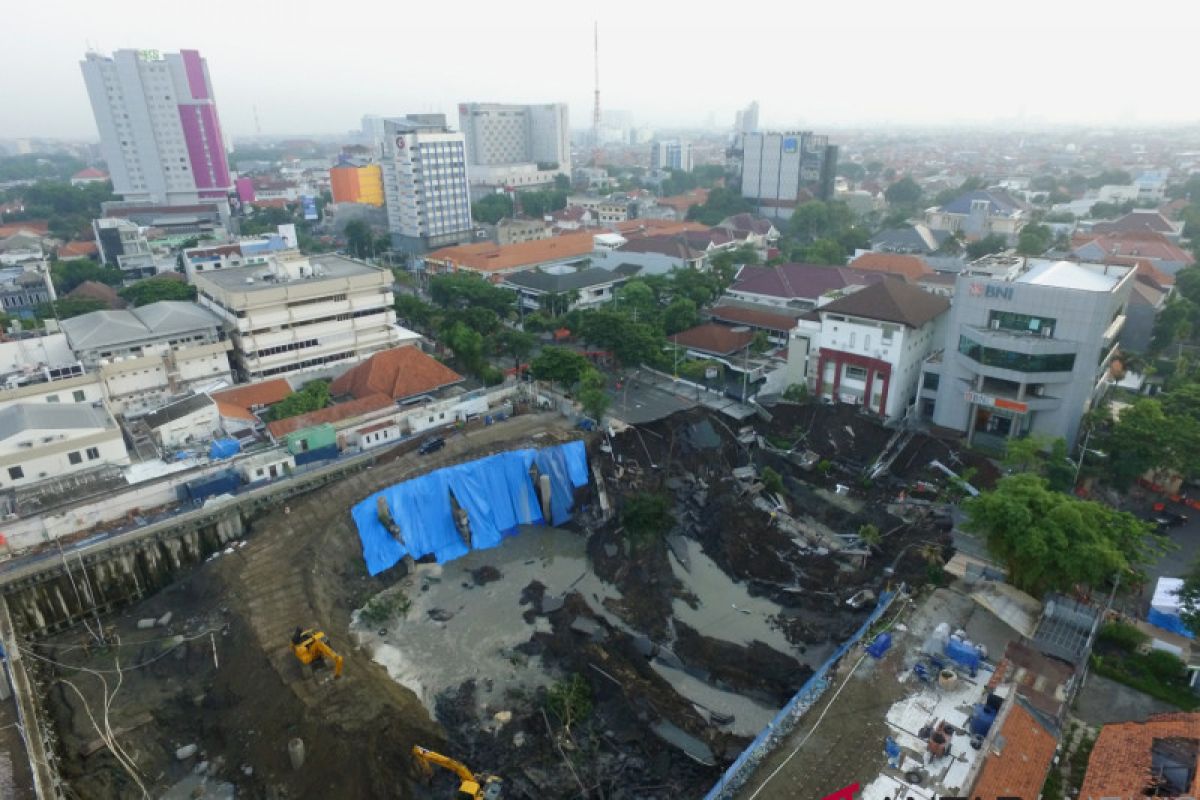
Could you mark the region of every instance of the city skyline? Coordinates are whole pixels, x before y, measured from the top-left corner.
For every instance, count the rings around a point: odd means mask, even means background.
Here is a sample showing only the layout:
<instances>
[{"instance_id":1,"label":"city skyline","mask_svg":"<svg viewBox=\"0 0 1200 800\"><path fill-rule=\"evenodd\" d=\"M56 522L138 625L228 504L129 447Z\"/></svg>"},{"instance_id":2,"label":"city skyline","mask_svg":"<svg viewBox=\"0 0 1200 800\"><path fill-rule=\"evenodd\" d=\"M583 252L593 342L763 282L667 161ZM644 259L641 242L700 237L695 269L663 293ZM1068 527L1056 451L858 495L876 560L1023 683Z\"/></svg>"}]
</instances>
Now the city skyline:
<instances>
[{"instance_id":1,"label":"city skyline","mask_svg":"<svg viewBox=\"0 0 1200 800\"><path fill-rule=\"evenodd\" d=\"M853 13L827 6L781 19L788 24L748 27L755 53L764 54L751 63L728 35L727 19L679 19L665 10L614 2L600 18L600 83L602 108L630 110L638 123L656 127L698 127L714 118L720 127L732 127L735 113L753 100L760 102L762 128L863 126L986 125L1015 120L1048 125L1156 125L1194 122L1198 117L1173 88L1170 75L1186 75L1188 18L1198 12L1155 2L1141 5L1136 19L1110 20L1092 9L1044 7L1028 2L1010 3L1001 19L967 19L957 7L940 0L922 7L922 14L881 4ZM330 39L323 7L303 2L285 17L256 6L214 2L211 14L176 25L149 2L126 3L120 16L89 15L82 3L68 0L49 10L31 9L30 33L0 51L0 107L18 110L0 118L0 137L48 136L81 139L98 137L76 64L90 49L107 53L120 48L197 49L208 58L227 136L342 133L355 129L362 114L446 113L451 120L459 102L569 103L575 131L589 127L593 85L590 11L570 15L545 2L526 5L521 16L474 9L452 28L454 58L446 58L445 36L396 38L393 25L364 25L352 40ZM663 30L680 55L690 53L677 84L645 77L665 56ZM411 30L445 30L430 10L407 10L402 21ZM1154 70L1132 58L1150 42L1154 42ZM38 80L15 80L36 64ZM802 32L816 28L827 32L810 38ZM640 25L626 24L635 12Z\"/></svg>"}]
</instances>

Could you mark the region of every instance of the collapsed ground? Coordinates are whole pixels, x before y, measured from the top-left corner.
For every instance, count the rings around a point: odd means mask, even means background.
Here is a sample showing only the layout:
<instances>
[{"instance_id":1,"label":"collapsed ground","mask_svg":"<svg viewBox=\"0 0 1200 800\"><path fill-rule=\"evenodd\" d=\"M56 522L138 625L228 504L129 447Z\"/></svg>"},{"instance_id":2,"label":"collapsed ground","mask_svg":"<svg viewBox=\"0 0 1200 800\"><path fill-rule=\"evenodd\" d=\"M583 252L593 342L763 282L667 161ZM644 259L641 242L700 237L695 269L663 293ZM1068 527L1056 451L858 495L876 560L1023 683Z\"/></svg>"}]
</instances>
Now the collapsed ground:
<instances>
[{"instance_id":1,"label":"collapsed ground","mask_svg":"<svg viewBox=\"0 0 1200 800\"><path fill-rule=\"evenodd\" d=\"M585 554L588 579L614 591L583 591L586 582L551 593L540 580L504 574L501 549L471 554L483 564L454 588L466 608L499 582L518 580L519 642L503 652L519 685L498 687L483 673L420 699L370 660L372 632L361 629L446 624L416 603L393 601L383 619L352 630L352 612L381 590L420 592L443 568L425 564L408 577L401 568L367 579L348 510L351 504L420 470L509 447L550 442L534 434L570 435L562 418L531 415L455 438L435 457L405 456L325 489L254 523L250 541L116 619L104 621L123 637L119 665L148 664L125 672L109 711L109 725L155 794L197 769L237 787L238 797L373 796L446 796L446 776L429 791L416 784L408 756L412 743L432 747L505 779L508 797L694 797L702 795L746 744L758 717L735 719L719 701L737 694L750 713L779 708L869 610L871 595L892 580L925 581L933 554L945 555L946 537L933 519L897 519L886 507L901 491L947 486L946 477L927 467L934 457L959 470L969 458L942 442L919 435L904 445L888 477L867 481L861 476L895 434L846 407L778 405L748 433L705 411L689 412L592 442L590 457L617 512L638 495L665 493L675 524L669 535L632 545L619 515L602 522L595 486L581 491L571 532ZM80 798L137 797L136 785L98 736L79 696L41 664L65 769ZM345 678L333 684L306 675L286 646L295 625L322 627L346 659ZM79 629L36 651L65 664L113 669L113 652L71 650L87 637ZM94 714L103 707L100 679L59 668L83 693ZM838 549L807 542L780 521L784 516L838 538ZM288 764L287 742L297 736L305 741L306 763L298 772ZM781 475L783 508L761 480L767 467ZM873 548L853 536L866 525L881 533ZM136 621L168 614L166 625L139 631ZM458 642L468 672L473 662L469 642ZM178 760L176 749L196 744L196 754ZM981 463L976 483L995 479Z\"/></svg>"}]
</instances>

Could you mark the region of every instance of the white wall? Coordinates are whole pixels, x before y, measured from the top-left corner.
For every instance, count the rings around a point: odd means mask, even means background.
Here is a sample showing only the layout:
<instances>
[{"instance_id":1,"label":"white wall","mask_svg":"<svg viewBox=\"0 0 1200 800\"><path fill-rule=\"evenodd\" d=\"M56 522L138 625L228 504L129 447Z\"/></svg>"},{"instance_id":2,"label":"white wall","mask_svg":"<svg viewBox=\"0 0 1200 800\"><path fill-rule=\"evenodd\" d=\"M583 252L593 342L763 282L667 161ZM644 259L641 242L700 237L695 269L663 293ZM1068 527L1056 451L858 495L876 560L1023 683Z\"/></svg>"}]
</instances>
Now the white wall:
<instances>
[{"instance_id":1,"label":"white wall","mask_svg":"<svg viewBox=\"0 0 1200 800\"><path fill-rule=\"evenodd\" d=\"M120 430L115 427L109 428L58 430L28 430L6 441L0 449L0 488L20 487L109 464L128 465L129 458ZM32 442L34 446L27 448L19 447L18 442ZM13 468L21 469L21 477L13 477ZM54 442L44 443L47 438L55 438ZM72 463L73 455L79 463Z\"/></svg>"},{"instance_id":2,"label":"white wall","mask_svg":"<svg viewBox=\"0 0 1200 800\"><path fill-rule=\"evenodd\" d=\"M179 418L168 422L154 429L154 436L164 448L173 448L199 441L210 439L220 431L219 416L215 402Z\"/></svg>"}]
</instances>

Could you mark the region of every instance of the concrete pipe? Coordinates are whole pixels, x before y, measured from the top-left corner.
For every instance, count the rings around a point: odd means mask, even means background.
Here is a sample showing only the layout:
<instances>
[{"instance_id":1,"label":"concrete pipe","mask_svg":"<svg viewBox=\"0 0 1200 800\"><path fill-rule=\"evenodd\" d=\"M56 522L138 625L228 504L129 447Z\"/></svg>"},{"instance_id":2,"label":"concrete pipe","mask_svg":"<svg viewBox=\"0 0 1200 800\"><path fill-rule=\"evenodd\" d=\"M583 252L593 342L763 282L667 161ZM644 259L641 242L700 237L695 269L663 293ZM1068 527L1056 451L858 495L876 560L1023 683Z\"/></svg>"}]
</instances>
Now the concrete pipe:
<instances>
[{"instance_id":1,"label":"concrete pipe","mask_svg":"<svg viewBox=\"0 0 1200 800\"><path fill-rule=\"evenodd\" d=\"M292 738L288 743L288 755L294 770L299 770L303 765L305 757L305 747L302 738Z\"/></svg>"}]
</instances>

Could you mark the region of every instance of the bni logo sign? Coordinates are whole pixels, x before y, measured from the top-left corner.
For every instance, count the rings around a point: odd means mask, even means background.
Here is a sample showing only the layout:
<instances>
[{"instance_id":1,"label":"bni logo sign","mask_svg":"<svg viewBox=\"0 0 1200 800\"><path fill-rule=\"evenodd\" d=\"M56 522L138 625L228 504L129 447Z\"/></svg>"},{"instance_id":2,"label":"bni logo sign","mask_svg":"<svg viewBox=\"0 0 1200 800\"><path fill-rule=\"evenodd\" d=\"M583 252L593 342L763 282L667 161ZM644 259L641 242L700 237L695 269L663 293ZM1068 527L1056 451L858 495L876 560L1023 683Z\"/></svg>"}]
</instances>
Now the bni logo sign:
<instances>
[{"instance_id":1,"label":"bni logo sign","mask_svg":"<svg viewBox=\"0 0 1200 800\"><path fill-rule=\"evenodd\" d=\"M983 297L997 299L1012 300L1014 291L1012 287L1004 287L981 283L982 282L975 282L969 285L969 294L973 297Z\"/></svg>"}]
</instances>

